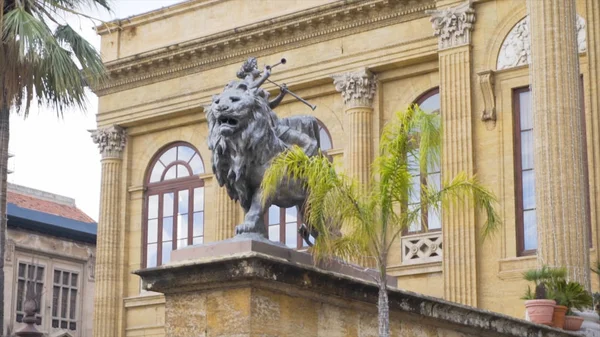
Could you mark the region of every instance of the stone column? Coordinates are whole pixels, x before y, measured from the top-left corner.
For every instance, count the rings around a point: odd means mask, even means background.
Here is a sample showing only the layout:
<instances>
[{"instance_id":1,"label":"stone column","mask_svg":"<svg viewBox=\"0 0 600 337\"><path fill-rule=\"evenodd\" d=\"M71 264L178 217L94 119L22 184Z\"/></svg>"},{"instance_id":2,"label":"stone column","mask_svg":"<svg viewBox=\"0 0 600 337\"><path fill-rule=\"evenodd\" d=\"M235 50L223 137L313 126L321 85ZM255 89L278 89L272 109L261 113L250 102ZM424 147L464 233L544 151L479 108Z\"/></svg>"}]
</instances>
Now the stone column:
<instances>
[{"instance_id":1,"label":"stone column","mask_svg":"<svg viewBox=\"0 0 600 337\"><path fill-rule=\"evenodd\" d=\"M373 119L373 100L377 85L375 76L368 69L360 69L362 70L332 76L334 80L334 84L337 91L341 92L345 107L345 113L346 125L348 129L345 134L346 138L344 153L345 166L348 174L366 187L370 179L370 168L373 158L373 139L372 135Z\"/></svg>"},{"instance_id":2,"label":"stone column","mask_svg":"<svg viewBox=\"0 0 600 337\"><path fill-rule=\"evenodd\" d=\"M121 298L119 282L123 282L119 276L119 253L121 227L120 220L120 193L121 183L122 153L125 146L126 136L124 129L118 126L114 126L91 131L93 140L98 145L102 158L101 162L102 166L100 213L99 218L97 236L97 246L95 290L94 324L93 335L97 337L116 337L121 335L118 329L118 315L121 303Z\"/></svg>"},{"instance_id":3,"label":"stone column","mask_svg":"<svg viewBox=\"0 0 600 337\"><path fill-rule=\"evenodd\" d=\"M451 179L461 172L471 175L474 173L472 124L473 119L471 97L472 88L471 39L471 31L476 17L469 1L455 7L429 11L435 35L439 37L439 62L441 109L443 132L441 167L443 181ZM450 205L442 214L442 226L444 251L443 258L444 296L448 300L472 306L477 306L477 270L476 243L477 237L475 212L472 203Z\"/></svg>"},{"instance_id":4,"label":"stone column","mask_svg":"<svg viewBox=\"0 0 600 337\"><path fill-rule=\"evenodd\" d=\"M600 6L600 2L593 0L586 0L585 10L587 35L587 48L589 76L585 79L585 85L591 93L587 111L591 111L590 118L591 124L586 125L586 133L591 136L591 142L587 142L588 150L588 162L590 183L591 222L594 227L600 225L600 187L597 182L600 181L600 115L596 112L600 111ZM600 261L600 249L596 249L596 250ZM600 232L596 231L596 236L600 238ZM593 245L597 245L597 240Z\"/></svg>"},{"instance_id":5,"label":"stone column","mask_svg":"<svg viewBox=\"0 0 600 337\"><path fill-rule=\"evenodd\" d=\"M235 227L238 223L239 213L240 206L235 203L228 195L226 188L217 186L216 215L216 241L220 241L225 240L234 236Z\"/></svg>"},{"instance_id":6,"label":"stone column","mask_svg":"<svg viewBox=\"0 0 600 337\"><path fill-rule=\"evenodd\" d=\"M587 226L587 207L585 191L582 127L580 115L579 59L576 35L576 6L573 0L528 0L527 4L530 18L531 44L532 59L530 71L534 122L534 152L536 195L536 208L538 239L537 257L539 265L567 267L570 280L577 281L589 288L589 252Z\"/></svg>"}]
</instances>

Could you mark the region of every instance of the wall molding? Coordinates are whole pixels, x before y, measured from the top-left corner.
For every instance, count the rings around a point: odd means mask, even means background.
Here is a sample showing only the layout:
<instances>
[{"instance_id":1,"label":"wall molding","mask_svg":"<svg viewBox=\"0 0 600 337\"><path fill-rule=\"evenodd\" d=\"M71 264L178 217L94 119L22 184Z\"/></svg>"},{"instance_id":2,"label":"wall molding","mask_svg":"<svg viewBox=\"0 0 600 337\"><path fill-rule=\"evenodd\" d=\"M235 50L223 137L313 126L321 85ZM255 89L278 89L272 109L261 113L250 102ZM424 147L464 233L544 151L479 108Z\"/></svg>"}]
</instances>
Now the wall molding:
<instances>
[{"instance_id":1,"label":"wall molding","mask_svg":"<svg viewBox=\"0 0 600 337\"><path fill-rule=\"evenodd\" d=\"M93 92L101 96L190 74L239 62L250 55L258 57L357 33L419 18L426 17L425 11L435 8L435 0L341 0L334 3L256 23L182 43L176 44L112 61L107 63L109 80L95 87Z\"/></svg>"}]
</instances>

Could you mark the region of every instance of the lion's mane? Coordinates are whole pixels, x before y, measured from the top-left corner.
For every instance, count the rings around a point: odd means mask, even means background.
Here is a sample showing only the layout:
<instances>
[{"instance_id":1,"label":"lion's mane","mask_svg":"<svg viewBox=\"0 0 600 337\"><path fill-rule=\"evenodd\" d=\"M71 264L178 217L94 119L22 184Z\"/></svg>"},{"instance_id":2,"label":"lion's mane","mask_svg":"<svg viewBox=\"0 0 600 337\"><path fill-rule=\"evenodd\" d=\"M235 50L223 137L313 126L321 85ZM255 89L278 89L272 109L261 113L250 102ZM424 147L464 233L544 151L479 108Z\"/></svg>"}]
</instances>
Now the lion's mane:
<instances>
[{"instance_id":1,"label":"lion's mane","mask_svg":"<svg viewBox=\"0 0 600 337\"><path fill-rule=\"evenodd\" d=\"M236 132L229 136L222 136L219 131L219 125L212 106L207 107L208 111L206 113L209 130L208 142L209 148L212 152L212 168L220 186L225 186L230 197L234 200L239 200L242 206L250 205L251 200L245 200L254 193L250 193L252 188L248 168L255 165L265 163L277 154L279 150L275 148L274 143L275 128L277 124L277 117L269 106L267 101L258 89L247 89L242 98L248 103L244 106L243 123L245 129ZM234 86L230 84L225 88L224 92Z\"/></svg>"}]
</instances>

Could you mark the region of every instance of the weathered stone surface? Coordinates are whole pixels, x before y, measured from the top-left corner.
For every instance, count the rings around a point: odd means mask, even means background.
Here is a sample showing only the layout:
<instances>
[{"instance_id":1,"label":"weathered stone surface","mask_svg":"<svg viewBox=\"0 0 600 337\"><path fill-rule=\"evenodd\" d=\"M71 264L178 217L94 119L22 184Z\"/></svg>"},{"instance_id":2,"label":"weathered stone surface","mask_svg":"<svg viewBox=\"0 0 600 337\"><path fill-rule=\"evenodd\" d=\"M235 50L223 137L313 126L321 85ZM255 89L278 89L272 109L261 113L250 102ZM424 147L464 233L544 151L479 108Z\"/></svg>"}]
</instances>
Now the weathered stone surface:
<instances>
[{"instance_id":1,"label":"weathered stone surface","mask_svg":"<svg viewBox=\"0 0 600 337\"><path fill-rule=\"evenodd\" d=\"M309 255L266 242L255 235L207 245L187 248L175 253L171 264L135 272L143 278L147 289L164 293L166 298L166 335L175 337L203 336L203 331L208 336L289 336L358 337L377 336L377 287L368 273L348 265L333 261L326 265L338 271L328 271L313 264ZM391 327L394 336L428 337L433 336L507 336L524 337L531 336L564 337L578 335L494 313L410 292L390 288ZM353 271L350 276L339 271Z\"/></svg>"}]
</instances>

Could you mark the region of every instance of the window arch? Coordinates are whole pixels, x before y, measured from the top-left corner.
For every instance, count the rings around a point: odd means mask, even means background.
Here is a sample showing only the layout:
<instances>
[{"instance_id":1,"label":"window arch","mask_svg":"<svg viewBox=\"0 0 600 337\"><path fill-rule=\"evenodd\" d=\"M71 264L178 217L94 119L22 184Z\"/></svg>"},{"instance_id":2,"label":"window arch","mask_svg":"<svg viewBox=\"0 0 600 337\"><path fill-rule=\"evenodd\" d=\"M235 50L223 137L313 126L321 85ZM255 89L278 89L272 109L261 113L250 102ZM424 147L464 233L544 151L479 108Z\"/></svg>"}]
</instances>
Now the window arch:
<instances>
[{"instance_id":1,"label":"window arch","mask_svg":"<svg viewBox=\"0 0 600 337\"><path fill-rule=\"evenodd\" d=\"M302 224L301 216L296 207L283 208L272 205L264 215L267 228L268 236L269 240L284 243L289 247L299 249L307 247L306 242L298 235L298 230ZM320 145L321 151L325 153L333 147L332 139L328 130L324 124L319 120L317 120L319 125Z\"/></svg>"},{"instance_id":2,"label":"window arch","mask_svg":"<svg viewBox=\"0 0 600 337\"><path fill-rule=\"evenodd\" d=\"M143 222L143 262L145 267L155 267L169 262L172 251L189 245L204 243L204 182L197 176L204 172L204 165L200 153L191 145L182 141L168 145L155 155L147 171L145 183L145 202Z\"/></svg>"},{"instance_id":3,"label":"window arch","mask_svg":"<svg viewBox=\"0 0 600 337\"><path fill-rule=\"evenodd\" d=\"M412 224L408 229L407 234L413 234L421 232L426 228L430 230L441 230L441 218L439 213L432 207L423 204L421 197L421 186L433 185L439 189L441 186L441 169L439 163L432 163L426 172L421 172L419 166L418 152L416 156L409 155L408 160L413 182L414 190L418 192L409 197L409 207L417 205L421 205L421 210L427 210L427 212L422 212L420 219ZM414 102L426 113L440 113L440 97L439 86L427 91L419 96Z\"/></svg>"},{"instance_id":4,"label":"window arch","mask_svg":"<svg viewBox=\"0 0 600 337\"><path fill-rule=\"evenodd\" d=\"M325 152L333 148L333 145L331 136L329 132L324 123L319 120L316 121L318 121L320 140L320 147L321 151Z\"/></svg>"}]
</instances>

